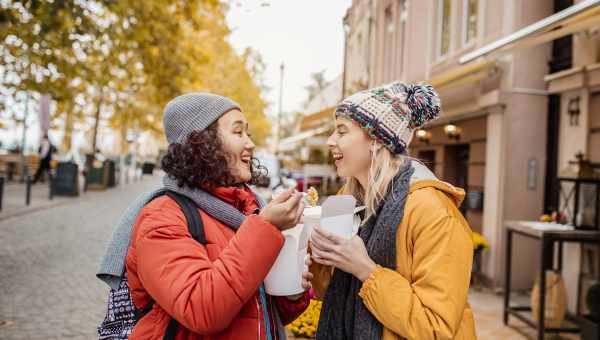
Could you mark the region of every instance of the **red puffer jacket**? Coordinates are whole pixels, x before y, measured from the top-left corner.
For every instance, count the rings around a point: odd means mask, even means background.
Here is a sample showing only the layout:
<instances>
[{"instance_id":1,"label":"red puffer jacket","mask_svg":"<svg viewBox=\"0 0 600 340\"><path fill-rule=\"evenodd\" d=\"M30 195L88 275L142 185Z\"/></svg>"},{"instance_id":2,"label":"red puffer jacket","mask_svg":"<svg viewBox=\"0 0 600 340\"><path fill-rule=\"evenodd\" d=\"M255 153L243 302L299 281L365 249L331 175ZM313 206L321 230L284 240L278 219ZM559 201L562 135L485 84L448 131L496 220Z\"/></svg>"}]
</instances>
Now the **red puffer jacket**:
<instances>
[{"instance_id":1,"label":"red puffer jacket","mask_svg":"<svg viewBox=\"0 0 600 340\"><path fill-rule=\"evenodd\" d=\"M258 293L258 289L275 260L284 242L281 232L274 226L256 215L249 215L257 209L256 201L249 189L219 188L212 193L222 200L234 206L248 216L236 232L199 209L204 225L207 244L201 245L193 239L188 231L186 219L176 202L165 196L156 199L143 208L135 223L126 261L129 283L133 301L138 308L142 308L154 300L153 309L137 323L129 339L162 339L172 315L180 323L176 340L217 339L266 339L266 325ZM309 303L308 293L295 302L285 297L268 297L271 333L276 340L274 316L276 307L284 324L291 322L305 310Z\"/></svg>"}]
</instances>

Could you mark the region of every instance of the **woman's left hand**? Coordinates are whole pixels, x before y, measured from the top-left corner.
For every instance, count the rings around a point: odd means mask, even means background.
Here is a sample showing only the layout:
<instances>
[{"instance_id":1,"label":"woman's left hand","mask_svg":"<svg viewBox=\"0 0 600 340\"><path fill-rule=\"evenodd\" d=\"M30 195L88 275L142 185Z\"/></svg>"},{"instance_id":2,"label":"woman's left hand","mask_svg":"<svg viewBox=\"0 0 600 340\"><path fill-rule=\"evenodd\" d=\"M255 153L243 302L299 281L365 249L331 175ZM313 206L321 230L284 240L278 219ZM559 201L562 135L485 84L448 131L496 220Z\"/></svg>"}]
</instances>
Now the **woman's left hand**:
<instances>
[{"instance_id":1,"label":"woman's left hand","mask_svg":"<svg viewBox=\"0 0 600 340\"><path fill-rule=\"evenodd\" d=\"M344 239L328 232L316 226L311 235L311 239L312 259L316 262L325 265L334 266L339 269L351 274L363 282L368 278L376 266L369 256L363 241L359 236L354 236L350 239Z\"/></svg>"}]
</instances>

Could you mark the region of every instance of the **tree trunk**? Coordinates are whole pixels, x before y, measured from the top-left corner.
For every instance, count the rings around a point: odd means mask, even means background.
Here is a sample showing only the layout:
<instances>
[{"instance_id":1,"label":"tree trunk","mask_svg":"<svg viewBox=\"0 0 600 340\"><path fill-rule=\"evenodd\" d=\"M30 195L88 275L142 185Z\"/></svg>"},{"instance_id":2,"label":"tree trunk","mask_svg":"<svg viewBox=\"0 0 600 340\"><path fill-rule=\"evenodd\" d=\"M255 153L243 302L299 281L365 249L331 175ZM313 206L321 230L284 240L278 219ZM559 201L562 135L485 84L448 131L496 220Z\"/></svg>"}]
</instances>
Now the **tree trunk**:
<instances>
[{"instance_id":1,"label":"tree trunk","mask_svg":"<svg viewBox=\"0 0 600 340\"><path fill-rule=\"evenodd\" d=\"M120 152L123 156L129 152L129 145L127 140L127 136L129 121L129 114L125 114L123 118L125 118L120 123Z\"/></svg>"},{"instance_id":2,"label":"tree trunk","mask_svg":"<svg viewBox=\"0 0 600 340\"><path fill-rule=\"evenodd\" d=\"M71 150L72 144L72 138L74 126L74 113L72 109L72 105L64 103L59 103L59 112L64 112L65 117L64 134L61 145L62 150L67 151Z\"/></svg>"},{"instance_id":3,"label":"tree trunk","mask_svg":"<svg viewBox=\"0 0 600 340\"><path fill-rule=\"evenodd\" d=\"M97 137L99 124L101 109L103 102L103 88L101 88L98 100L97 108L95 116L95 120L93 133L92 144L92 153L96 154L97 146Z\"/></svg>"}]
</instances>

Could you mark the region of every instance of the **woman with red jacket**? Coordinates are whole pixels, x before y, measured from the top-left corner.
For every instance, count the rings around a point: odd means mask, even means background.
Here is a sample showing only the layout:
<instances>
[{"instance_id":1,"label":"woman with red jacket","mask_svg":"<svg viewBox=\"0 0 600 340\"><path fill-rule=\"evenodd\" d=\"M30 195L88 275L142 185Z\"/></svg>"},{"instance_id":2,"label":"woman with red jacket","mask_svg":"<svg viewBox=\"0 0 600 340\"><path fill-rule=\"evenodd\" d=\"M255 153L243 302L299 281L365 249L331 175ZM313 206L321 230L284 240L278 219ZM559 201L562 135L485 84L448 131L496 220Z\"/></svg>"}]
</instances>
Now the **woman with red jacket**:
<instances>
[{"instance_id":1,"label":"woman with red jacket","mask_svg":"<svg viewBox=\"0 0 600 340\"><path fill-rule=\"evenodd\" d=\"M207 243L203 245L195 241L189 233L185 216L175 201L167 196L162 196L147 204L140 212L135 223L126 260L126 266L133 302L139 310L153 302L152 310L136 324L130 339L162 339L171 318L178 320L176 340L209 339L237 339L280 340L285 338L284 324L291 322L305 310L309 302L308 293L285 297L272 297L265 293L262 283L284 243L281 231L292 227L297 223L303 208L300 194L289 191L281 195L259 212L259 201L247 185L255 180L260 173L252 157L255 146L248 132L248 122L236 103L227 98L204 93L192 93L175 98L166 105L163 121L169 146L168 151L161 164L166 174L164 186L191 196L201 191L220 200L213 210L235 207L245 218L236 229L198 208L203 223Z\"/></svg>"}]
</instances>

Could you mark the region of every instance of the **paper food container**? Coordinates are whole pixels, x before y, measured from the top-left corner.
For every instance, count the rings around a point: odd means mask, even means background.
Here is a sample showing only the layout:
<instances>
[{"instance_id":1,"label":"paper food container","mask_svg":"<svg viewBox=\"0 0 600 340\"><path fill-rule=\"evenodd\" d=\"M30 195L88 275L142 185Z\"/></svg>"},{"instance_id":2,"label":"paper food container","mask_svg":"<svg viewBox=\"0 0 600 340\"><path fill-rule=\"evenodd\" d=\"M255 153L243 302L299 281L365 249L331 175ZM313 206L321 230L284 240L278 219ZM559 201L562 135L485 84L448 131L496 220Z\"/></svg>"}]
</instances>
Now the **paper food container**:
<instances>
[{"instance_id":1,"label":"paper food container","mask_svg":"<svg viewBox=\"0 0 600 340\"><path fill-rule=\"evenodd\" d=\"M301 293L305 290L301 285L302 275L305 265L305 258L307 254L307 249L308 237L303 235L303 231L306 229L302 223L293 228L282 232L285 238L284 244L274 264L267 275L264 282L266 291L269 295L276 296L286 296ZM300 241L305 238L307 242L303 245Z\"/></svg>"},{"instance_id":2,"label":"paper food container","mask_svg":"<svg viewBox=\"0 0 600 340\"><path fill-rule=\"evenodd\" d=\"M306 208L303 213L302 223L291 229L282 232L285 238L285 243L276 260L265 279L265 288L267 293L274 296L286 296L300 293L304 291L301 285L301 280L302 273L305 269L305 260L310 234L315 226L320 226L325 230L344 238L350 238L357 233L360 222L360 218L354 214L365 207L355 208L356 200L353 196L345 195L330 196L321 206Z\"/></svg>"},{"instance_id":3,"label":"paper food container","mask_svg":"<svg viewBox=\"0 0 600 340\"><path fill-rule=\"evenodd\" d=\"M303 221L307 228L306 234L310 234L314 227L319 226L323 229L338 236L348 239L355 235L360 224L360 218L355 214L365 208L363 207L355 207L356 203L356 199L352 196L348 195L336 195L328 198L321 206L306 208L303 215Z\"/></svg>"}]
</instances>

